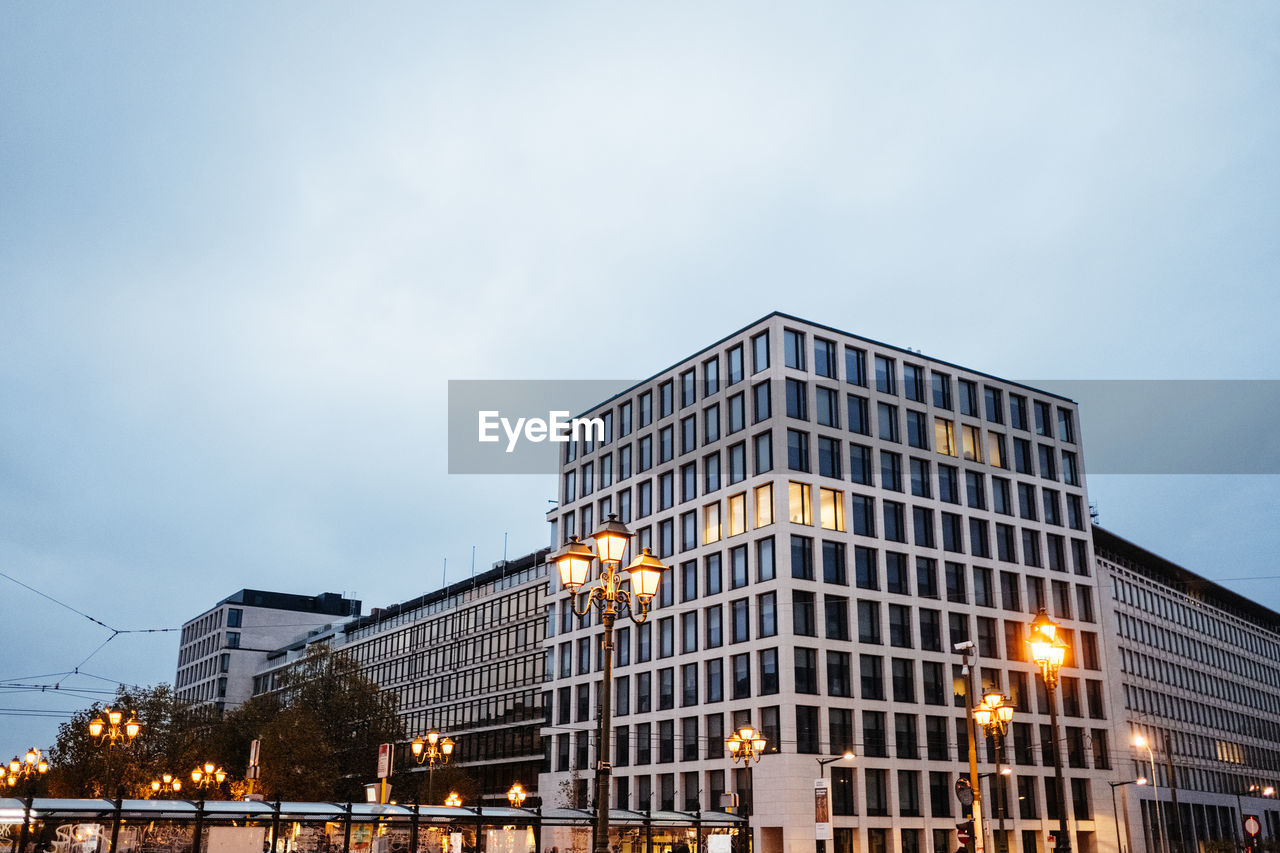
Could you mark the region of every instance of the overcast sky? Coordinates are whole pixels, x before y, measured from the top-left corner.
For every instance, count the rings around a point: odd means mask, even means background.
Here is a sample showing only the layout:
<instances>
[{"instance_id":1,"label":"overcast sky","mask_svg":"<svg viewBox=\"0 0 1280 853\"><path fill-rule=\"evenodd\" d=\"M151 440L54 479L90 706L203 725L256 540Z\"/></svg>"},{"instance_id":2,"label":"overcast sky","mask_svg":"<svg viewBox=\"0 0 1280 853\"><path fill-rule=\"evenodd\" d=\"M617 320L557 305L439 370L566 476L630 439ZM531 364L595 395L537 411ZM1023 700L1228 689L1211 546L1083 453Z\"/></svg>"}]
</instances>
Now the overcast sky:
<instances>
[{"instance_id":1,"label":"overcast sky","mask_svg":"<svg viewBox=\"0 0 1280 853\"><path fill-rule=\"evenodd\" d=\"M241 587L355 593L368 608L406 599L459 578L498 559L544 545L552 477L448 476L445 449L447 379L644 378L775 308L1003 377L1030 379L1277 379L1277 256L1280 251L1280 7L1273 3L891 4L367 4L7 3L0 7L0 620L0 755L53 742L58 721L119 683L172 681L177 634L113 634L67 606L119 630L173 628ZM1276 608L1280 476L1246 476L1090 476L1089 492L1110 530ZM1212 422L1223 414L1189 405L1185 422ZM1275 431L1275 411L1255 428Z\"/></svg>"}]
</instances>

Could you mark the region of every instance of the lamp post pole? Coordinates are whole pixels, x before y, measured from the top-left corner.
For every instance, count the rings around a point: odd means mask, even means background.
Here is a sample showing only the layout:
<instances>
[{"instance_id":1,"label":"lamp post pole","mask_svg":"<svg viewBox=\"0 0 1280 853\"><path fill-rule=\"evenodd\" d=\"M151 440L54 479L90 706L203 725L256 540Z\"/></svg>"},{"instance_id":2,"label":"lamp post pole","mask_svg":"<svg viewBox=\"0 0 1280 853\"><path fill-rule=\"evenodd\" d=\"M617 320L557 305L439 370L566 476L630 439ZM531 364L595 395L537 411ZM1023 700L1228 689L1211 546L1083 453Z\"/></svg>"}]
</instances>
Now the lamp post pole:
<instances>
[{"instance_id":1,"label":"lamp post pole","mask_svg":"<svg viewBox=\"0 0 1280 853\"><path fill-rule=\"evenodd\" d=\"M418 765L428 762L428 803L433 804L433 779L434 769L437 763L448 764L455 747L455 743L452 739L447 737L441 738L439 732L431 729L427 734L425 740L421 737L417 737L411 744L411 751Z\"/></svg>"},{"instance_id":2,"label":"lamp post pole","mask_svg":"<svg viewBox=\"0 0 1280 853\"><path fill-rule=\"evenodd\" d=\"M1055 840L1055 849L1060 853L1070 853L1071 845L1068 831L1065 789L1060 748L1056 692L1059 670L1065 659L1067 646L1057 635L1058 626L1042 608L1031 624L1029 642L1032 652L1032 659L1040 668L1049 701L1051 735L1053 739L1052 752L1054 765L1057 806L1059 817L1059 828Z\"/></svg>"},{"instance_id":3,"label":"lamp post pole","mask_svg":"<svg viewBox=\"0 0 1280 853\"><path fill-rule=\"evenodd\" d=\"M111 760L116 746L126 747L132 743L142 729L132 713L128 721L124 721L124 713L120 710L107 707L104 711L105 720L100 716L96 716L88 725L90 736L98 741L98 745L107 748L108 777L113 777L110 772ZM116 853L120 821L121 823L125 765L120 761L119 772L110 780L116 782L114 815L110 840L110 853Z\"/></svg>"},{"instance_id":4,"label":"lamp post pole","mask_svg":"<svg viewBox=\"0 0 1280 853\"><path fill-rule=\"evenodd\" d=\"M1135 780L1128 780L1116 782L1108 782L1111 790L1111 796L1113 807L1113 818L1115 823L1117 840L1117 848L1120 853L1125 853L1124 838L1121 834L1116 799L1116 789L1129 784L1146 785L1148 780L1144 777L1140 777ZM1127 835L1127 820L1125 836ZM1126 804L1126 816L1128 811Z\"/></svg>"},{"instance_id":5,"label":"lamp post pole","mask_svg":"<svg viewBox=\"0 0 1280 853\"><path fill-rule=\"evenodd\" d=\"M26 795L24 799L23 818L19 833L18 845L16 853L25 853L33 804L35 787L39 778L49 771L49 765L40 750L33 747L21 758L16 756L9 762L5 780L10 787L15 786L19 780L26 780Z\"/></svg>"},{"instance_id":6,"label":"lamp post pole","mask_svg":"<svg viewBox=\"0 0 1280 853\"><path fill-rule=\"evenodd\" d=\"M601 568L599 583L589 589L585 606L580 610L571 598L571 605L578 615L585 615L593 604L601 609L603 669L597 737L596 801L596 824L595 853L609 853L609 795L611 764L608 758L612 709L613 629L621 605L626 605L636 623L645 621L651 601L667 567L646 548L626 567L633 587L629 590L622 589L619 569L632 534L612 513L592 536L597 546L596 554L575 536L554 558L563 585L575 596L588 579L593 559L599 557Z\"/></svg>"},{"instance_id":7,"label":"lamp post pole","mask_svg":"<svg viewBox=\"0 0 1280 853\"><path fill-rule=\"evenodd\" d=\"M956 647L963 653L964 662L962 669L966 716L966 736L968 743L969 785L972 796L971 809L971 819L973 823L973 830L971 838L974 853L985 853L985 835L981 805L981 782L977 765L974 692L974 668L970 663L970 656L976 654L972 643L966 643Z\"/></svg>"},{"instance_id":8,"label":"lamp post pole","mask_svg":"<svg viewBox=\"0 0 1280 853\"><path fill-rule=\"evenodd\" d=\"M820 766L820 777L826 779L826 769L827 765L843 760L851 760L856 757L852 751L846 751L842 755L825 759L821 758L816 759ZM817 853L825 853L826 849L826 844L825 839L816 839L816 849ZM829 790L828 797L832 796Z\"/></svg>"},{"instance_id":9,"label":"lamp post pole","mask_svg":"<svg viewBox=\"0 0 1280 853\"><path fill-rule=\"evenodd\" d=\"M975 722L982 727L986 736L992 739L994 745L996 772L992 774L992 791L994 796L997 783L1001 786L1000 795L995 798L999 806L997 848L1004 851L1005 813L1005 794L1001 768L1001 751L1004 735L1015 711L1013 704L1000 692L995 690L985 693L982 702L973 710L972 715Z\"/></svg>"},{"instance_id":10,"label":"lamp post pole","mask_svg":"<svg viewBox=\"0 0 1280 853\"><path fill-rule=\"evenodd\" d=\"M743 726L725 740L733 762L743 761L747 769L748 787L752 808L748 809L744 806L740 806L747 818L746 830L747 838L741 853L749 853L753 848L750 818L753 811L754 787L752 768L753 762L758 762L765 751L767 743L764 737L749 726Z\"/></svg>"},{"instance_id":11,"label":"lamp post pole","mask_svg":"<svg viewBox=\"0 0 1280 853\"><path fill-rule=\"evenodd\" d=\"M1157 837L1164 853L1168 853L1168 841L1165 831L1159 796L1159 788L1154 759L1149 740L1143 734L1135 734L1133 741L1134 745L1147 750L1151 769L1150 781L1153 789L1153 797L1154 809L1156 813L1158 833Z\"/></svg>"}]
</instances>

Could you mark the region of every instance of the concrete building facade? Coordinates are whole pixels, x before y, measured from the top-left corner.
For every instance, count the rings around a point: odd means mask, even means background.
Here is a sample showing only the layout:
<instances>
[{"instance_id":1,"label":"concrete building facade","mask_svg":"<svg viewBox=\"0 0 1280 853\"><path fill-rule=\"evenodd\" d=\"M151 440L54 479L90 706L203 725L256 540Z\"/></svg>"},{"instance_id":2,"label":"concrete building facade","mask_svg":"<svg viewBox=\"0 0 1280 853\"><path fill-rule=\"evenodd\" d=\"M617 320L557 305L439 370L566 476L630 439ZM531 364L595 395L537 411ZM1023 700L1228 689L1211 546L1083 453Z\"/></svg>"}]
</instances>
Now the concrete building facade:
<instances>
[{"instance_id":1,"label":"concrete building facade","mask_svg":"<svg viewBox=\"0 0 1280 853\"><path fill-rule=\"evenodd\" d=\"M278 689L281 674L305 655L307 647L320 642L355 661L367 677L395 696L408 739L435 730L457 742L452 761L479 782L487 803L506 803L505 792L518 781L535 797L544 755L542 739L547 579L547 548L513 560L497 563L491 570L414 599L284 642L264 659L253 680L254 696ZM399 770L415 767L403 743L396 758Z\"/></svg>"},{"instance_id":2,"label":"concrete building facade","mask_svg":"<svg viewBox=\"0 0 1280 853\"><path fill-rule=\"evenodd\" d=\"M309 596L259 590L241 589L182 626L174 684L176 696L181 700L221 711L237 707L252 695L253 677L270 653L310 629L360 614L361 602L330 592Z\"/></svg>"},{"instance_id":3,"label":"concrete building facade","mask_svg":"<svg viewBox=\"0 0 1280 853\"><path fill-rule=\"evenodd\" d=\"M719 809L721 793L738 791L751 809L757 849L769 853L814 850L814 781L821 773L831 780L835 853L954 853L960 812L953 785L968 770L965 710L952 688L962 662L954 644L974 641L981 685L1003 691L1017 705L1005 754L1014 774L985 782L994 849L1042 853L1057 824L1047 701L1025 646L1028 624L1042 606L1062 624L1072 651L1061 674L1061 733L1072 846L1081 853L1115 850L1109 802L1117 725L1107 681L1108 653L1094 568L1077 407L1061 397L787 315L771 314L582 414L602 419L603 437L568 444L561 463L559 506L548 515L556 545L591 532L612 513L634 532L633 549L649 547L670 567L647 622L618 621L610 741L596 749L601 666L599 615L575 616L568 593L554 579L548 630L548 767L542 790L569 790L585 805L598 757L613 761L612 807ZM763 731L769 751L754 768L755 792L725 751L725 736L744 723ZM995 773L990 744L980 744L981 771ZM857 759L819 764L852 748Z\"/></svg>"},{"instance_id":4,"label":"concrete building facade","mask_svg":"<svg viewBox=\"0 0 1280 853\"><path fill-rule=\"evenodd\" d=\"M1155 785L1124 785L1120 812L1128 849L1135 851L1194 851L1210 841L1245 841L1244 822L1248 815L1258 818L1258 841L1280 838L1280 805L1275 796L1280 780L1280 615L1100 528L1093 527L1099 580L1105 595L1105 625L1115 647L1112 689L1121 704L1127 729L1119 745L1124 779L1154 779ZM1152 752L1132 746L1134 734L1144 735ZM1158 797L1161 804L1159 818L1153 809Z\"/></svg>"}]
</instances>

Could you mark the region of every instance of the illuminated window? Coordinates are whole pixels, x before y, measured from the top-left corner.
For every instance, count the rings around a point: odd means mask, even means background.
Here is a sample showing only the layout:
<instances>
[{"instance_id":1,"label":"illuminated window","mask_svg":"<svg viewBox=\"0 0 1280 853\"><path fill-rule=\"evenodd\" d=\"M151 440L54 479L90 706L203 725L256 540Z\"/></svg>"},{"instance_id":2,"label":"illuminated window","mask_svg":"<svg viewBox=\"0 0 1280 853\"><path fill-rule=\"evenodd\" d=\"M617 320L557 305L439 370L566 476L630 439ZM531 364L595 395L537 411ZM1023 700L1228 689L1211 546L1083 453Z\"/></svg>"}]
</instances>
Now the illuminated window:
<instances>
[{"instance_id":1,"label":"illuminated window","mask_svg":"<svg viewBox=\"0 0 1280 853\"><path fill-rule=\"evenodd\" d=\"M729 519L729 525L728 536L734 536L746 532L746 493L740 493L729 497L728 501Z\"/></svg>"},{"instance_id":2,"label":"illuminated window","mask_svg":"<svg viewBox=\"0 0 1280 853\"><path fill-rule=\"evenodd\" d=\"M773 521L773 483L766 483L755 488L755 527L759 528L771 525Z\"/></svg>"},{"instance_id":3,"label":"illuminated window","mask_svg":"<svg viewBox=\"0 0 1280 853\"><path fill-rule=\"evenodd\" d=\"M935 444L937 452L945 454L953 457L957 455L955 446L954 433L954 425L952 421L941 418L935 418Z\"/></svg>"},{"instance_id":4,"label":"illuminated window","mask_svg":"<svg viewBox=\"0 0 1280 853\"><path fill-rule=\"evenodd\" d=\"M966 460L980 462L982 461L981 452L981 431L975 426L963 425L962 430L963 453Z\"/></svg>"},{"instance_id":5,"label":"illuminated window","mask_svg":"<svg viewBox=\"0 0 1280 853\"><path fill-rule=\"evenodd\" d=\"M820 526L824 529L839 531L845 531L845 526L843 508L843 492L836 490L824 488L819 488L820 504Z\"/></svg>"},{"instance_id":6,"label":"illuminated window","mask_svg":"<svg viewBox=\"0 0 1280 853\"><path fill-rule=\"evenodd\" d=\"M1007 464L1005 460L1004 437L1001 433L989 432L988 436L987 451L989 463L996 467L1003 468L1007 468Z\"/></svg>"},{"instance_id":7,"label":"illuminated window","mask_svg":"<svg viewBox=\"0 0 1280 853\"><path fill-rule=\"evenodd\" d=\"M789 482L789 519L792 523L808 525L812 525L809 486L805 483Z\"/></svg>"},{"instance_id":8,"label":"illuminated window","mask_svg":"<svg viewBox=\"0 0 1280 853\"><path fill-rule=\"evenodd\" d=\"M721 533L720 506L718 501L714 503L703 507L704 544L709 544L720 540Z\"/></svg>"}]
</instances>

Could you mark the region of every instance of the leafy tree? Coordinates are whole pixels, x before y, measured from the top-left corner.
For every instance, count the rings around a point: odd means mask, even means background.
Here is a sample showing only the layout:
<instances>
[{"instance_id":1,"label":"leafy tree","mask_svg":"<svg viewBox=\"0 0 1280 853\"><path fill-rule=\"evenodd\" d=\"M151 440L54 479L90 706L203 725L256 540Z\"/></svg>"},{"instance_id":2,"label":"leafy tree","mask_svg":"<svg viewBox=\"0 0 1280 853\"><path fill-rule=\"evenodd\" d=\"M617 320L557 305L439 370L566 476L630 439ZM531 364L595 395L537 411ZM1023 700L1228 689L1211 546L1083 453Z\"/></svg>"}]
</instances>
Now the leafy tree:
<instances>
[{"instance_id":1,"label":"leafy tree","mask_svg":"<svg viewBox=\"0 0 1280 853\"><path fill-rule=\"evenodd\" d=\"M259 698L228 715L219 734L225 750L244 743L240 755L247 757L248 740L260 737L261 793L271 798L298 800L362 800L364 784L375 779L378 745L403 739L403 726L396 712L396 697L381 692L376 684L361 674L354 661L319 644L282 676L282 687L276 694ZM224 754L225 761L243 775L243 761Z\"/></svg>"},{"instance_id":2,"label":"leafy tree","mask_svg":"<svg viewBox=\"0 0 1280 853\"><path fill-rule=\"evenodd\" d=\"M73 715L71 720L60 725L55 745L50 751L49 791L52 796L73 797L114 797L118 788L128 797L145 796L149 791L149 782L166 772L182 777L204 757L199 754L201 741L207 735L211 722L197 710L177 698L169 685L163 684L149 688L120 686L110 707L124 712L126 721L132 713L141 725L140 733L132 743L101 744L89 734L89 723L96 717L105 717L105 707L97 703Z\"/></svg>"}]
</instances>

